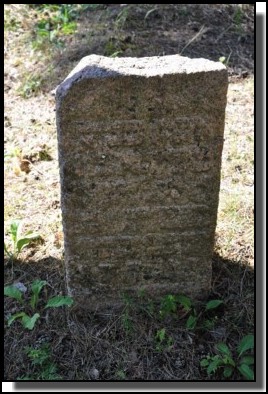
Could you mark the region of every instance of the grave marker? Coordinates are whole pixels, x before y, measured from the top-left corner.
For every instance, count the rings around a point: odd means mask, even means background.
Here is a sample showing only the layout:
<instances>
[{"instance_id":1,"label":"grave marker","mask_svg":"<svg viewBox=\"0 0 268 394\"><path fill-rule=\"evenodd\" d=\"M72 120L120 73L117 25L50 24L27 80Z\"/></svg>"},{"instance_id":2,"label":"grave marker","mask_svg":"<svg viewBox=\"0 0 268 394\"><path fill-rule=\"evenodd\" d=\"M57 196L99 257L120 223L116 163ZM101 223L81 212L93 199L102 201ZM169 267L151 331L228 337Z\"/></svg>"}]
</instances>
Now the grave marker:
<instances>
[{"instance_id":1,"label":"grave marker","mask_svg":"<svg viewBox=\"0 0 268 394\"><path fill-rule=\"evenodd\" d=\"M202 59L191 59L177 55L146 58L110 58L92 55L82 59L80 63L57 89L57 120L63 225L64 230L66 275L69 292L85 309L103 308L119 303L123 293L136 294L143 289L151 296L156 298L164 294L183 293L193 297L203 297L211 288L211 263L217 215L227 87L228 81L226 68L220 63Z\"/></svg>"}]
</instances>

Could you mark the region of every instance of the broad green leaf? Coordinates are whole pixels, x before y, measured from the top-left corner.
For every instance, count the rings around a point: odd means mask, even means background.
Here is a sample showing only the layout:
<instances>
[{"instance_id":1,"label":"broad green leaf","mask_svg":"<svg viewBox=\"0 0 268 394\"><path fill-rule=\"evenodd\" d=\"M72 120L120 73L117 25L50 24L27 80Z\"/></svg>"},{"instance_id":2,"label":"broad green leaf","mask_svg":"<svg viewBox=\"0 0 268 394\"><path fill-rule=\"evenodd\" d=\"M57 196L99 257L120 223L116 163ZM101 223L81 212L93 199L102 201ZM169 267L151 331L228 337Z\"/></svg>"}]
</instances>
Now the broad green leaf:
<instances>
[{"instance_id":1,"label":"broad green leaf","mask_svg":"<svg viewBox=\"0 0 268 394\"><path fill-rule=\"evenodd\" d=\"M9 285L11 286L5 286L4 289L4 295L17 300L20 302L24 302L22 300L22 293L18 288L13 285Z\"/></svg>"},{"instance_id":2,"label":"broad green leaf","mask_svg":"<svg viewBox=\"0 0 268 394\"><path fill-rule=\"evenodd\" d=\"M232 376L233 370L234 370L233 367L229 366L225 366L223 373L224 377L228 378Z\"/></svg>"},{"instance_id":3,"label":"broad green leaf","mask_svg":"<svg viewBox=\"0 0 268 394\"><path fill-rule=\"evenodd\" d=\"M33 240L38 238L40 237L38 233L31 233L33 234L26 235L22 238L17 241L16 246L17 247L18 253Z\"/></svg>"},{"instance_id":4,"label":"broad green leaf","mask_svg":"<svg viewBox=\"0 0 268 394\"><path fill-rule=\"evenodd\" d=\"M224 56L223 56L219 58L219 60L222 64L223 63L226 61L226 57Z\"/></svg>"},{"instance_id":5,"label":"broad green leaf","mask_svg":"<svg viewBox=\"0 0 268 394\"><path fill-rule=\"evenodd\" d=\"M214 374L218 368L218 367L222 365L222 360L219 358L214 357L213 361L211 362L210 363L207 369L207 373L210 375L213 371Z\"/></svg>"},{"instance_id":6,"label":"broad green leaf","mask_svg":"<svg viewBox=\"0 0 268 394\"><path fill-rule=\"evenodd\" d=\"M205 358L200 361L200 366L203 367L207 367L209 365L209 361Z\"/></svg>"},{"instance_id":7,"label":"broad green leaf","mask_svg":"<svg viewBox=\"0 0 268 394\"><path fill-rule=\"evenodd\" d=\"M224 343L219 343L215 345L215 348L221 353L228 356L232 356L231 352L227 345Z\"/></svg>"},{"instance_id":8,"label":"broad green leaf","mask_svg":"<svg viewBox=\"0 0 268 394\"><path fill-rule=\"evenodd\" d=\"M47 304L46 304L45 308L52 307L58 307L66 305L66 306L70 306L73 304L73 300L72 297L66 296L56 296L48 300Z\"/></svg>"},{"instance_id":9,"label":"broad green leaf","mask_svg":"<svg viewBox=\"0 0 268 394\"><path fill-rule=\"evenodd\" d=\"M34 327L37 320L39 319L40 315L37 313L36 313L31 317L27 316L29 315L24 314L24 316L22 318L22 323L24 327L30 330L32 330Z\"/></svg>"},{"instance_id":10,"label":"broad green leaf","mask_svg":"<svg viewBox=\"0 0 268 394\"><path fill-rule=\"evenodd\" d=\"M32 282L31 289L35 294L39 294L42 289L47 283L47 281L43 280L36 280Z\"/></svg>"},{"instance_id":11,"label":"broad green leaf","mask_svg":"<svg viewBox=\"0 0 268 394\"><path fill-rule=\"evenodd\" d=\"M242 338L241 342L239 344L237 349L239 354L239 357L246 351L254 348L254 335L251 335L251 334Z\"/></svg>"},{"instance_id":12,"label":"broad green leaf","mask_svg":"<svg viewBox=\"0 0 268 394\"><path fill-rule=\"evenodd\" d=\"M192 315L190 315L186 323L187 330L188 329L194 329L196 327L197 321L197 317Z\"/></svg>"},{"instance_id":13,"label":"broad green leaf","mask_svg":"<svg viewBox=\"0 0 268 394\"><path fill-rule=\"evenodd\" d=\"M17 241L16 245L17 251L19 254L21 250L31 242L31 240L26 238L22 238L24 239L19 239L21 240Z\"/></svg>"},{"instance_id":14,"label":"broad green leaf","mask_svg":"<svg viewBox=\"0 0 268 394\"><path fill-rule=\"evenodd\" d=\"M17 220L13 220L10 225L10 232L12 239L15 245L20 231L21 230L22 222L21 220L15 219Z\"/></svg>"},{"instance_id":15,"label":"broad green leaf","mask_svg":"<svg viewBox=\"0 0 268 394\"><path fill-rule=\"evenodd\" d=\"M190 298L187 297L183 295L179 295L178 297L177 295L177 300L183 307L186 311L190 311L192 306L192 302L191 302Z\"/></svg>"},{"instance_id":16,"label":"broad green leaf","mask_svg":"<svg viewBox=\"0 0 268 394\"><path fill-rule=\"evenodd\" d=\"M209 300L211 301L207 302L206 307L205 309L208 310L217 308L219 305L223 303L223 301L221 300Z\"/></svg>"},{"instance_id":17,"label":"broad green leaf","mask_svg":"<svg viewBox=\"0 0 268 394\"><path fill-rule=\"evenodd\" d=\"M47 282L43 280L35 280L32 284L31 289L33 293L31 297L30 304L34 310L38 302L39 298L40 291L41 291L43 287L47 284Z\"/></svg>"},{"instance_id":18,"label":"broad green leaf","mask_svg":"<svg viewBox=\"0 0 268 394\"><path fill-rule=\"evenodd\" d=\"M241 358L240 362L241 364L252 365L255 363L255 360L253 356L245 356Z\"/></svg>"},{"instance_id":19,"label":"broad green leaf","mask_svg":"<svg viewBox=\"0 0 268 394\"><path fill-rule=\"evenodd\" d=\"M254 373L252 369L246 364L241 364L238 368L238 369L243 376L247 379L250 380L254 380Z\"/></svg>"},{"instance_id":20,"label":"broad green leaf","mask_svg":"<svg viewBox=\"0 0 268 394\"><path fill-rule=\"evenodd\" d=\"M8 320L8 326L10 326L13 322L14 321L18 318L26 316L25 315L25 313L24 312L20 312L18 313L17 313L11 316Z\"/></svg>"}]
</instances>

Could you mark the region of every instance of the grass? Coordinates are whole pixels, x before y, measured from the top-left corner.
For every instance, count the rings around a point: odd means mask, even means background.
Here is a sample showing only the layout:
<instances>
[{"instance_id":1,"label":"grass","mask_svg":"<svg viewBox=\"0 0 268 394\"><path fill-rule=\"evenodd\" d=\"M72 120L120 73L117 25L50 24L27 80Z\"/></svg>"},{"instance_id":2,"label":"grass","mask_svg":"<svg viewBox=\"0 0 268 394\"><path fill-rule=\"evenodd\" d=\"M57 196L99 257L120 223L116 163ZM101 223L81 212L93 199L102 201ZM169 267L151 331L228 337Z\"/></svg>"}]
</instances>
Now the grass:
<instances>
[{"instance_id":1,"label":"grass","mask_svg":"<svg viewBox=\"0 0 268 394\"><path fill-rule=\"evenodd\" d=\"M9 5L5 6L5 45L6 50L13 51L19 55L12 59L20 71L22 77L20 82L16 86L18 94L25 98L31 97L39 92L41 87L45 84L45 80L50 76L51 69L49 64L56 50L59 55L68 43L68 37L73 35L76 31L78 26L77 21L80 15L88 9L94 9L99 5L53 4L42 4L40 5ZM22 56L19 47L23 47L24 53ZM20 60L25 57L26 63ZM12 45L7 48L7 42Z\"/></svg>"},{"instance_id":2,"label":"grass","mask_svg":"<svg viewBox=\"0 0 268 394\"><path fill-rule=\"evenodd\" d=\"M32 369L30 375L25 375L21 376L18 380L52 380L54 381L61 380L61 376L57 372L57 367L55 363L51 359L51 353L50 344L44 343L39 348L29 347L25 347L24 351L28 358L31 364Z\"/></svg>"},{"instance_id":3,"label":"grass","mask_svg":"<svg viewBox=\"0 0 268 394\"><path fill-rule=\"evenodd\" d=\"M6 5L5 10L5 153L5 233L8 238L9 223L16 217L24 217L25 233L32 229L42 234L43 242L34 243L21 250L19 257L13 263L5 256L5 286L22 282L28 289L38 277L48 282L40 296L41 305L56 294L66 294L63 260L63 237L61 221L54 96L52 91L84 55L94 53L123 56L147 56L177 53L197 34L190 29L189 18L201 26L205 23L212 29L205 38L188 46L184 51L184 56L205 57L217 60L225 53L226 59L232 50L228 63L230 78L226 116L225 141L223 153L222 176L215 251L213 259L213 286L208 299L194 307L199 320L194 328L188 321L189 315L175 300L177 295L171 294L159 301L152 300L144 293L139 294L138 303L124 296L122 309L101 314L95 313L81 318L71 310L44 310L33 330L25 330L19 321L14 321L11 327L7 326L8 317L18 311L17 301L5 296L5 379L13 381L20 378L78 380L225 380L222 375L208 375L206 369L200 366L200 361L208 355L215 357L215 345L219 343L227 344L232 355L236 355L238 345L243 338L254 331L253 188L253 78L250 74L250 56L246 51L252 44L240 45L238 39L239 29L250 37L252 30L247 30L251 8L243 7L237 12L235 5L196 6L192 5L142 5L136 6L105 5L68 5L67 9L58 5ZM206 303L214 299L224 302L213 312L205 311ZM241 374L236 367L230 380L241 381ZM248 78L240 78L239 66L249 70ZM29 160L28 172L23 165L23 160ZM213 324L204 324L209 319Z\"/></svg>"},{"instance_id":4,"label":"grass","mask_svg":"<svg viewBox=\"0 0 268 394\"><path fill-rule=\"evenodd\" d=\"M217 234L218 234L216 248L223 257L232 257L239 261L246 255L250 264L253 264L254 218L253 202L254 200L254 147L253 124L246 121L244 108L248 111L248 116L253 116L253 103L249 97L253 97L253 81L250 79L243 84L229 84L228 103L226 115L225 143L223 152L222 175L220 199L218 215ZM243 91L244 96L237 102L236 95Z\"/></svg>"}]
</instances>

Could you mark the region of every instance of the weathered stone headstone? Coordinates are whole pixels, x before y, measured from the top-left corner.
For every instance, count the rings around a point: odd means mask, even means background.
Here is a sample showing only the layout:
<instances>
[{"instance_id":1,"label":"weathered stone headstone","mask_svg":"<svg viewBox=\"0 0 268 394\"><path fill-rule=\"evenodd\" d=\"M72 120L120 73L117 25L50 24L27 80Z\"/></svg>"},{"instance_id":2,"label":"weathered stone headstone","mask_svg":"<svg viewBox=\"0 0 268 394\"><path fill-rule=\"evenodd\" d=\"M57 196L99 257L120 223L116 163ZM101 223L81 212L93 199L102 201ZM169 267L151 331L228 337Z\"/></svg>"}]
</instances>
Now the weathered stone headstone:
<instances>
[{"instance_id":1,"label":"weathered stone headstone","mask_svg":"<svg viewBox=\"0 0 268 394\"><path fill-rule=\"evenodd\" d=\"M205 295L211 287L211 262L217 213L227 87L227 70L222 64L203 59L191 59L177 55L146 58L109 58L93 55L82 59L80 63L57 89L57 119L66 274L69 291L81 306L89 309L102 308L119 303L123 293L136 294L142 289L155 298L166 293L184 293L196 298Z\"/></svg>"}]
</instances>

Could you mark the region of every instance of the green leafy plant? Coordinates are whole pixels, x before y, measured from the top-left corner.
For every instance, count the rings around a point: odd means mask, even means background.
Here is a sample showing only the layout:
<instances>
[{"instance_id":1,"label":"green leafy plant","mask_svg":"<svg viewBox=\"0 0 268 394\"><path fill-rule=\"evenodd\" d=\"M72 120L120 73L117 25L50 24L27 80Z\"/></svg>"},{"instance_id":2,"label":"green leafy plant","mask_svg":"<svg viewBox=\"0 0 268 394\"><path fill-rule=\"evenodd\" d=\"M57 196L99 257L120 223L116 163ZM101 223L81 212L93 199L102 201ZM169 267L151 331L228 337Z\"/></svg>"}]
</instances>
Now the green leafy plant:
<instances>
[{"instance_id":1,"label":"green leafy plant","mask_svg":"<svg viewBox=\"0 0 268 394\"><path fill-rule=\"evenodd\" d=\"M39 92L42 80L41 80L40 76L37 76L33 74L31 74L26 76L22 83L20 87L18 88L18 92L22 97L26 99L38 93Z\"/></svg>"},{"instance_id":2,"label":"green leafy plant","mask_svg":"<svg viewBox=\"0 0 268 394\"><path fill-rule=\"evenodd\" d=\"M204 323L200 323L201 319L205 313L211 310L216 308L224 302L221 300L212 300L208 301L205 305L205 310L204 308L198 313L196 308L194 306L189 298L184 296L178 296L178 301L184 309L185 311L189 313L189 316L186 322L186 328L190 330L192 330L196 328L199 322L200 327L205 328L212 327L214 323L212 320L205 320L205 322Z\"/></svg>"},{"instance_id":3,"label":"green leafy plant","mask_svg":"<svg viewBox=\"0 0 268 394\"><path fill-rule=\"evenodd\" d=\"M81 13L89 9L93 10L101 6L97 4L92 5L88 4L41 4L36 7L37 14L40 15L35 26L35 36L33 42L34 49L42 49L45 43L52 43L58 46L63 46L63 43L60 39L61 36L70 35L75 33L77 29L77 24L75 20L78 18Z\"/></svg>"},{"instance_id":4,"label":"green leafy plant","mask_svg":"<svg viewBox=\"0 0 268 394\"><path fill-rule=\"evenodd\" d=\"M10 326L16 319L21 318L21 322L24 328L31 330L33 329L37 320L39 319L40 315L39 313L35 313L32 317L28 316L25 312L20 312L11 316L8 320L8 326Z\"/></svg>"},{"instance_id":5,"label":"green leafy plant","mask_svg":"<svg viewBox=\"0 0 268 394\"><path fill-rule=\"evenodd\" d=\"M37 321L40 317L40 315L38 312L34 313L36 309L39 302L40 293L43 288L47 283L46 281L42 280L35 280L31 286L31 295L29 303L24 300L22 296L25 291L22 288L15 285L5 286L4 289L4 295L10 298L17 300L24 309L28 312L29 308L31 314L26 313L25 311L21 311L10 316L8 320L8 326L10 326L15 320L19 319L21 322L24 328L31 330L34 328ZM73 299L68 296L56 296L49 299L43 309L50 308L54 308L64 306L71 306L73 303Z\"/></svg>"},{"instance_id":6,"label":"green leafy plant","mask_svg":"<svg viewBox=\"0 0 268 394\"><path fill-rule=\"evenodd\" d=\"M46 281L42 280L35 280L32 284L31 289L32 291L32 295L30 301L30 305L34 311L38 303L39 299L39 295L42 289L47 283Z\"/></svg>"},{"instance_id":7,"label":"green leafy plant","mask_svg":"<svg viewBox=\"0 0 268 394\"><path fill-rule=\"evenodd\" d=\"M166 350L170 350L173 344L173 340L171 336L167 336L165 327L156 332L155 338L156 344L156 350L159 352L161 352L166 349Z\"/></svg>"},{"instance_id":8,"label":"green leafy plant","mask_svg":"<svg viewBox=\"0 0 268 394\"><path fill-rule=\"evenodd\" d=\"M9 233L11 237L13 245L13 250L11 253L8 249L5 243L4 244L4 249L7 255L11 258L17 258L18 254L28 245L30 244L30 242L36 239L40 238L40 236L37 232L33 233L32 231L28 231L26 234L22 234L22 229L23 221L21 220L13 220L10 225L10 228Z\"/></svg>"},{"instance_id":9,"label":"green leafy plant","mask_svg":"<svg viewBox=\"0 0 268 394\"><path fill-rule=\"evenodd\" d=\"M57 372L57 367L55 363L51 359L51 350L50 346L47 342L46 344L44 344L38 349L31 347L26 347L25 352L31 362L32 370L35 372L30 376L24 376L19 378L18 380L62 380L61 376Z\"/></svg>"},{"instance_id":10,"label":"green leafy plant","mask_svg":"<svg viewBox=\"0 0 268 394\"><path fill-rule=\"evenodd\" d=\"M45 7L43 11L44 11L43 15L44 15L43 19L39 20L37 27L37 33L45 36L49 36L49 32L57 32L57 33L61 32L64 34L71 34L75 32L76 28L76 23L72 22L75 18L77 14L75 11L74 5L68 4L58 4L57 7L51 10L49 7Z\"/></svg>"},{"instance_id":11,"label":"green leafy plant","mask_svg":"<svg viewBox=\"0 0 268 394\"><path fill-rule=\"evenodd\" d=\"M211 310L216 308L224 302L220 300L211 300L206 303L204 308L198 313L196 308L193 304L190 298L184 295L176 295L178 296L171 295L167 295L162 298L160 308L160 315L162 318L168 315L178 313L178 306L182 307L183 312L182 315L185 316L189 315L186 323L186 329L192 330L196 328L199 321L201 317L207 312ZM213 326L213 320L205 320L202 327L209 328Z\"/></svg>"},{"instance_id":12,"label":"green leafy plant","mask_svg":"<svg viewBox=\"0 0 268 394\"><path fill-rule=\"evenodd\" d=\"M254 358L252 354L248 354L248 351L254 349L254 336L250 334L242 338L237 348L237 354L236 358L234 358L231 351L228 346L224 343L219 343L215 345L215 347L217 354L213 356L209 355L205 358L200 361L200 366L206 369L208 375L215 374L219 369L223 374L224 378L230 378L233 374L236 368L242 376L248 380L254 380L254 372L252 368L255 362Z\"/></svg>"},{"instance_id":13,"label":"green leafy plant","mask_svg":"<svg viewBox=\"0 0 268 394\"><path fill-rule=\"evenodd\" d=\"M177 308L177 301L175 296L173 295L166 295L161 299L160 310L160 316L163 317L164 317L170 314L174 314L176 312Z\"/></svg>"}]
</instances>

